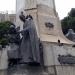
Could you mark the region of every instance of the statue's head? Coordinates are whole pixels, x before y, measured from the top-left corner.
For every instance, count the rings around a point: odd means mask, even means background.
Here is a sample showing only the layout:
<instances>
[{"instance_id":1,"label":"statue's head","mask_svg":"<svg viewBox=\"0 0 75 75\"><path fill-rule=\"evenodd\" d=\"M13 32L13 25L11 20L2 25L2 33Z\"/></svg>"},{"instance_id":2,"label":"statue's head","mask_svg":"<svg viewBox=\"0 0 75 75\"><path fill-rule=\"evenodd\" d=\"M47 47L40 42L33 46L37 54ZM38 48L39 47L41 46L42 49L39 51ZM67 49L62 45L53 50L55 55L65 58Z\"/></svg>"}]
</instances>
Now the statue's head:
<instances>
[{"instance_id":1,"label":"statue's head","mask_svg":"<svg viewBox=\"0 0 75 75\"><path fill-rule=\"evenodd\" d=\"M10 25L10 28L15 28L15 25Z\"/></svg>"},{"instance_id":2,"label":"statue's head","mask_svg":"<svg viewBox=\"0 0 75 75\"><path fill-rule=\"evenodd\" d=\"M23 15L23 11L21 11L22 16Z\"/></svg>"},{"instance_id":3,"label":"statue's head","mask_svg":"<svg viewBox=\"0 0 75 75\"><path fill-rule=\"evenodd\" d=\"M10 25L9 34L15 34L16 33L16 29L15 25Z\"/></svg>"},{"instance_id":4,"label":"statue's head","mask_svg":"<svg viewBox=\"0 0 75 75\"><path fill-rule=\"evenodd\" d=\"M70 33L74 33L73 29L69 29L68 32Z\"/></svg>"}]
</instances>

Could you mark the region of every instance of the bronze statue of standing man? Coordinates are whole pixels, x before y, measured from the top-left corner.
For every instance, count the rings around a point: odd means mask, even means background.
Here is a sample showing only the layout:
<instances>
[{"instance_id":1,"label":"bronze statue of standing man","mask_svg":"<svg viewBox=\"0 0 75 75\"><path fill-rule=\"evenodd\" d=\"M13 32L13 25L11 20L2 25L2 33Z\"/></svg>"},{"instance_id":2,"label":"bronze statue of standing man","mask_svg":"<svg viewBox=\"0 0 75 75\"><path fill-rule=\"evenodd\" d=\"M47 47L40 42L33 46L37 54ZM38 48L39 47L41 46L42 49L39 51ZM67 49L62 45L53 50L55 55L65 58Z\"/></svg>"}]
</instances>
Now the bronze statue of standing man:
<instances>
[{"instance_id":1,"label":"bronze statue of standing man","mask_svg":"<svg viewBox=\"0 0 75 75\"><path fill-rule=\"evenodd\" d=\"M40 64L40 56L39 45L39 41L36 30L33 20L32 16L31 15L27 16L27 19L26 17L24 21L24 16L19 15L23 18L19 18L23 21L21 22L24 22L24 26L22 32L21 30L22 36L21 49L20 47L21 51L22 61L20 62L30 64L36 63L34 64Z\"/></svg>"}]
</instances>

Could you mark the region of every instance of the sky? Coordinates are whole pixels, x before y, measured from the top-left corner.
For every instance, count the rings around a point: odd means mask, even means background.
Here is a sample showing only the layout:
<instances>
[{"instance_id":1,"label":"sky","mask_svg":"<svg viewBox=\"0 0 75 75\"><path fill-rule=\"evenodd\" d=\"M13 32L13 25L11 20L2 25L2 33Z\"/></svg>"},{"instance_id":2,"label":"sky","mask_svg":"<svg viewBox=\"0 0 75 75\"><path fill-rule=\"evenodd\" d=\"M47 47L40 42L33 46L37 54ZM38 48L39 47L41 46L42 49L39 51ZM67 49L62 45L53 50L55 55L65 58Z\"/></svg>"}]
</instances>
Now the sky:
<instances>
[{"instance_id":1,"label":"sky","mask_svg":"<svg viewBox=\"0 0 75 75\"><path fill-rule=\"evenodd\" d=\"M16 9L16 0L0 0L0 11L9 11L9 13L14 12Z\"/></svg>"},{"instance_id":2,"label":"sky","mask_svg":"<svg viewBox=\"0 0 75 75\"><path fill-rule=\"evenodd\" d=\"M55 0L56 8L57 11L61 20L63 18L66 16L67 16L68 12L72 9L70 8L75 8L75 0Z\"/></svg>"},{"instance_id":3,"label":"sky","mask_svg":"<svg viewBox=\"0 0 75 75\"><path fill-rule=\"evenodd\" d=\"M66 15L67 17L67 13L72 9L70 8L75 8L75 0L55 0L56 9L60 18L61 19L65 17ZM8 11L10 13L15 13L16 9L16 0L0 0L0 11Z\"/></svg>"}]
</instances>

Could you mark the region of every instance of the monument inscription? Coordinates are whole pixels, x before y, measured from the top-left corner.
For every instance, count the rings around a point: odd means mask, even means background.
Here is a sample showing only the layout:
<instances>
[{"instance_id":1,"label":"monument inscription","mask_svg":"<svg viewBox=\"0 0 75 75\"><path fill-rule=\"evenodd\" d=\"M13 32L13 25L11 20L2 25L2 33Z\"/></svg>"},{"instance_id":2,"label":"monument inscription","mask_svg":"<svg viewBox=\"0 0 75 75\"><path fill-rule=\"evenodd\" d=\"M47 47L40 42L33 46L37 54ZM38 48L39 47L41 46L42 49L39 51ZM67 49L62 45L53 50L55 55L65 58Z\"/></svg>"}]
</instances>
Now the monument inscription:
<instances>
[{"instance_id":1,"label":"monument inscription","mask_svg":"<svg viewBox=\"0 0 75 75\"><path fill-rule=\"evenodd\" d=\"M75 64L75 56L73 56L69 54L70 55L58 55L58 60L60 63L61 64Z\"/></svg>"}]
</instances>

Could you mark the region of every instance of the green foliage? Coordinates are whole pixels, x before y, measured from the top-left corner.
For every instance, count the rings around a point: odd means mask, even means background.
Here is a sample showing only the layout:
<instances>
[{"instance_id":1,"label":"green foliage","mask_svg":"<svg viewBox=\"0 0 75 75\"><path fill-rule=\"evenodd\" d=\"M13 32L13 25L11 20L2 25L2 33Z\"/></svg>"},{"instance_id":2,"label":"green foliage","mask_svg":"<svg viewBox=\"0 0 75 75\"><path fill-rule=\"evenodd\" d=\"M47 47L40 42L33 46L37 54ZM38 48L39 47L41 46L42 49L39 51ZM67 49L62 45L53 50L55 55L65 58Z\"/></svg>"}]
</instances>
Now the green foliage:
<instances>
[{"instance_id":1,"label":"green foliage","mask_svg":"<svg viewBox=\"0 0 75 75\"><path fill-rule=\"evenodd\" d=\"M8 39L4 37L3 36L0 40L0 44L4 47L8 44Z\"/></svg>"},{"instance_id":2,"label":"green foliage","mask_svg":"<svg viewBox=\"0 0 75 75\"><path fill-rule=\"evenodd\" d=\"M75 8L72 8L69 14L69 16L74 17L75 17Z\"/></svg>"},{"instance_id":3,"label":"green foliage","mask_svg":"<svg viewBox=\"0 0 75 75\"><path fill-rule=\"evenodd\" d=\"M75 8L72 8L68 15L69 16L67 16L63 19L61 21L63 33L66 34L68 31L68 29L73 29L75 32Z\"/></svg>"},{"instance_id":4,"label":"green foliage","mask_svg":"<svg viewBox=\"0 0 75 75\"><path fill-rule=\"evenodd\" d=\"M11 24L11 22L7 21L3 22L1 22L0 25L0 43L3 47L4 46L8 44L8 40L7 36L9 28Z\"/></svg>"}]
</instances>

